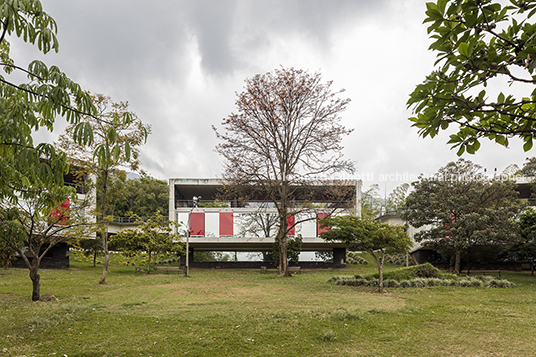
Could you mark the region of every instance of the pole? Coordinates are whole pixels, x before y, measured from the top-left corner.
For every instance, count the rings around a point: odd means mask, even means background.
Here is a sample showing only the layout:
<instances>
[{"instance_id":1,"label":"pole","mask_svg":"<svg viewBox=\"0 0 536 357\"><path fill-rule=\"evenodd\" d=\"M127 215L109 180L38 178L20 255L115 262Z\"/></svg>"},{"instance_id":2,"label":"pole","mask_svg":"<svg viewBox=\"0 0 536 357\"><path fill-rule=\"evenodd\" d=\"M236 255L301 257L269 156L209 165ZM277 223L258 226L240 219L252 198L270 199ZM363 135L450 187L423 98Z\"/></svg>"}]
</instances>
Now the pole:
<instances>
[{"instance_id":1,"label":"pole","mask_svg":"<svg viewBox=\"0 0 536 357\"><path fill-rule=\"evenodd\" d=\"M188 217L187 235L186 236L187 240L186 245L186 264L184 273L186 277L187 275L188 277L189 269L189 242L190 234L191 216L192 212L197 205L194 201L194 203L193 206L190 211Z\"/></svg>"},{"instance_id":2,"label":"pole","mask_svg":"<svg viewBox=\"0 0 536 357\"><path fill-rule=\"evenodd\" d=\"M189 221L187 234L186 251L186 264L184 273L186 277L187 275L188 277L189 263L189 241L190 231L189 233L190 227L190 223Z\"/></svg>"}]
</instances>

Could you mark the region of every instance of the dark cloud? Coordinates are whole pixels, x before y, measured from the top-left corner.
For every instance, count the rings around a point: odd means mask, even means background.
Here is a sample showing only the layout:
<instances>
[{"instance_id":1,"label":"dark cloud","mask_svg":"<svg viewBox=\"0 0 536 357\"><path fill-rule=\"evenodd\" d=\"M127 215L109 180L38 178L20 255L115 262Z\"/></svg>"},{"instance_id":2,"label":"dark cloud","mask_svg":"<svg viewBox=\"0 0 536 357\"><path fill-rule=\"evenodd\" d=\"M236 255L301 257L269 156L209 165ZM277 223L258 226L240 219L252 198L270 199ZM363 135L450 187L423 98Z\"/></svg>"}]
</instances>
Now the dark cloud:
<instances>
[{"instance_id":1,"label":"dark cloud","mask_svg":"<svg viewBox=\"0 0 536 357\"><path fill-rule=\"evenodd\" d=\"M423 21L425 3L413 0L183 0L178 1L102 0L81 1L65 0L43 0L43 6L57 21L61 53L44 56L47 64L56 64L85 89L110 95L114 101L129 101L131 109L145 122L153 125L153 132L142 152L143 167L154 177L202 176L215 177L221 172L221 160L213 150L217 140L210 127L234 110L235 92L242 91L244 79L256 73L270 71L282 65L322 72L324 80L334 80L334 88L345 88L352 102L343 116L344 125L357 130L345 141L347 158L358 162L358 172L374 172L376 180L381 172L433 172L455 157L445 143L449 136L441 136L433 140L419 138L407 119L412 114L404 107L408 94L431 70L434 59L427 50L429 43ZM509 151L490 145L473 159L485 166L505 167L507 163L522 163L526 155L515 148ZM31 45L12 44L14 56L25 59L40 57Z\"/></svg>"}]
</instances>

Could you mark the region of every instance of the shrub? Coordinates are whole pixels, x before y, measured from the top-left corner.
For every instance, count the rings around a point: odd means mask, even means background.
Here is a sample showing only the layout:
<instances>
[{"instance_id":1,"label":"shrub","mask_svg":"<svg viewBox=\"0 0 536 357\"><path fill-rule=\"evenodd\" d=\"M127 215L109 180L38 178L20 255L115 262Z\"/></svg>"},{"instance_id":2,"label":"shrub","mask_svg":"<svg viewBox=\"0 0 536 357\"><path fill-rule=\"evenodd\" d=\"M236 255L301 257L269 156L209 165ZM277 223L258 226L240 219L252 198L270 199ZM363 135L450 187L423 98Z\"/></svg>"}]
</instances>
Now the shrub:
<instances>
[{"instance_id":1,"label":"shrub","mask_svg":"<svg viewBox=\"0 0 536 357\"><path fill-rule=\"evenodd\" d=\"M392 279L386 279L384 282L384 287L391 288L396 288L400 287L400 282L396 280Z\"/></svg>"},{"instance_id":2,"label":"shrub","mask_svg":"<svg viewBox=\"0 0 536 357\"><path fill-rule=\"evenodd\" d=\"M400 268L389 272L384 273L384 278L387 279L403 280L407 280L415 278L441 278L441 272L435 267L429 263L425 263L420 265ZM377 278L380 275L377 273L373 276Z\"/></svg>"},{"instance_id":3,"label":"shrub","mask_svg":"<svg viewBox=\"0 0 536 357\"><path fill-rule=\"evenodd\" d=\"M485 283L486 288L487 287L494 288L511 288L515 287L515 284L507 280L503 279L493 279Z\"/></svg>"},{"instance_id":4,"label":"shrub","mask_svg":"<svg viewBox=\"0 0 536 357\"><path fill-rule=\"evenodd\" d=\"M488 278L484 279L476 278L470 277L472 278L454 279L426 278L417 278L400 280L390 279L384 280L384 287L391 288L420 288L438 286L469 287L482 287L505 288L510 288L515 287L515 284L507 280L501 279ZM379 279L369 279L350 277L334 277L329 280L334 282L338 285L374 287L378 287L379 283Z\"/></svg>"},{"instance_id":5,"label":"shrub","mask_svg":"<svg viewBox=\"0 0 536 357\"><path fill-rule=\"evenodd\" d=\"M368 261L362 257L357 253L353 252L349 252L347 253L346 262L349 264L361 264L365 265L368 264Z\"/></svg>"},{"instance_id":6,"label":"shrub","mask_svg":"<svg viewBox=\"0 0 536 357\"><path fill-rule=\"evenodd\" d=\"M393 264L398 265L405 265L408 259L406 254L397 254L395 255L390 255L387 257L387 261ZM409 261L410 264L408 265L412 265L414 264L412 260Z\"/></svg>"},{"instance_id":7,"label":"shrub","mask_svg":"<svg viewBox=\"0 0 536 357\"><path fill-rule=\"evenodd\" d=\"M412 287L420 288L428 286L427 285L427 279L423 278L416 278L411 280L410 280L412 284Z\"/></svg>"},{"instance_id":8,"label":"shrub","mask_svg":"<svg viewBox=\"0 0 536 357\"><path fill-rule=\"evenodd\" d=\"M464 287L481 287L483 283L482 280L473 278L468 278L466 279L460 279L459 282L459 286Z\"/></svg>"},{"instance_id":9,"label":"shrub","mask_svg":"<svg viewBox=\"0 0 536 357\"><path fill-rule=\"evenodd\" d=\"M444 286L447 280L445 280L437 278L429 278L427 282L428 285L426 286Z\"/></svg>"}]
</instances>

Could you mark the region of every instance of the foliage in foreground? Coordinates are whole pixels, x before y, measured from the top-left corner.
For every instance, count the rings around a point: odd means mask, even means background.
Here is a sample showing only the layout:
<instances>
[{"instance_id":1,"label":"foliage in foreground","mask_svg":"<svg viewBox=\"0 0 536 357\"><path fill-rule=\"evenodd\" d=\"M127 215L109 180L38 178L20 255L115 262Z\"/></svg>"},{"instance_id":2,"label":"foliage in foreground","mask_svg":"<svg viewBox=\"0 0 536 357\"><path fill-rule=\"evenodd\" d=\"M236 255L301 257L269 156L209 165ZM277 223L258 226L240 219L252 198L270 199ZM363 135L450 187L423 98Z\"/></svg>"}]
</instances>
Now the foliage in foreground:
<instances>
[{"instance_id":1,"label":"foliage in foreground","mask_svg":"<svg viewBox=\"0 0 536 357\"><path fill-rule=\"evenodd\" d=\"M456 127L448 143L458 150L458 156L466 152L473 154L480 148L480 139L485 138L507 147L511 137L518 137L524 141L523 151L529 151L533 146L533 139L536 133L534 122L536 110L536 98L534 70L536 66L536 27L533 16L536 12L536 4L532 1L508 1L494 2L482 0L439 0L427 3L425 23L429 23L428 32L433 42L429 48L437 53L436 69L411 94L407 103L417 116L410 118L422 137L435 137L439 132Z\"/></svg>"}]
</instances>

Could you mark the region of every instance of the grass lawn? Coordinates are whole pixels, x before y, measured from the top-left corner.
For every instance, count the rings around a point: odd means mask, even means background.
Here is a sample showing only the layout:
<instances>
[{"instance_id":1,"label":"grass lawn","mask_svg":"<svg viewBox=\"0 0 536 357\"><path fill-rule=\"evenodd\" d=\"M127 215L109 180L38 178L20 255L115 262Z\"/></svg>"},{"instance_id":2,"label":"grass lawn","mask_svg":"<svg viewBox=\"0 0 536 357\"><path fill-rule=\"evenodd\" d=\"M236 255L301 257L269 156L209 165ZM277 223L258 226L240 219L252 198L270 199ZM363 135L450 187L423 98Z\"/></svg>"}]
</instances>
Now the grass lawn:
<instances>
[{"instance_id":1,"label":"grass lawn","mask_svg":"<svg viewBox=\"0 0 536 357\"><path fill-rule=\"evenodd\" d=\"M69 270L41 270L42 294L53 293L60 300L46 303L31 301L31 282L26 269L0 269L0 356L285 356L533 356L536 349L536 278L527 273L503 273L506 278L516 283L518 287L512 289L436 287L428 288L387 289L387 293L379 294L371 289L335 285L326 281L334 275L350 275L374 271L374 265L350 267L332 271L305 271L291 278L277 278L275 272L216 270L191 270L190 278L175 274L134 274L134 268L117 264L111 266L106 285L97 284L103 267L94 268L87 262L72 262Z\"/></svg>"}]
</instances>

